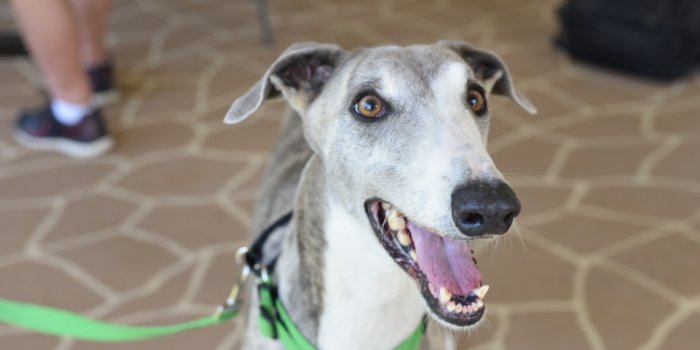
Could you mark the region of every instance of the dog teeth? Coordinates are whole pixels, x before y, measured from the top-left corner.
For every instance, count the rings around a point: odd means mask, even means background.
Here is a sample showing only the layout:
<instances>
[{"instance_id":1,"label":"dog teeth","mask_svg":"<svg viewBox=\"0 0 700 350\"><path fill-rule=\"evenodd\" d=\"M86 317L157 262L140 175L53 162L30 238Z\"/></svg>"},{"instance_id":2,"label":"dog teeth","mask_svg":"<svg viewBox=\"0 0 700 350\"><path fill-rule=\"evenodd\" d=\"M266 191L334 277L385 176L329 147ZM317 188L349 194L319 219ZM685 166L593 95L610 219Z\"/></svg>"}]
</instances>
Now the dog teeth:
<instances>
[{"instance_id":1,"label":"dog teeth","mask_svg":"<svg viewBox=\"0 0 700 350\"><path fill-rule=\"evenodd\" d=\"M417 255L416 251L412 249L412 250L409 251L409 255L411 258L413 260L417 262Z\"/></svg>"},{"instance_id":2,"label":"dog teeth","mask_svg":"<svg viewBox=\"0 0 700 350\"><path fill-rule=\"evenodd\" d=\"M452 292L443 287L442 286L439 290L439 299L440 303L445 304L452 298Z\"/></svg>"},{"instance_id":3,"label":"dog teeth","mask_svg":"<svg viewBox=\"0 0 700 350\"><path fill-rule=\"evenodd\" d=\"M392 205L386 202L381 202L382 209L386 211L390 211L388 210L392 209Z\"/></svg>"},{"instance_id":4,"label":"dog teeth","mask_svg":"<svg viewBox=\"0 0 700 350\"><path fill-rule=\"evenodd\" d=\"M448 312L453 313L460 314L466 314L464 315L472 314L478 311L483 306L483 302L475 302L465 305L451 301L444 304Z\"/></svg>"},{"instance_id":5,"label":"dog teeth","mask_svg":"<svg viewBox=\"0 0 700 350\"><path fill-rule=\"evenodd\" d=\"M450 291L443 287L439 288L436 298L438 296L439 301L448 312L458 314L463 314L468 315L473 314L477 312L484 307L485 304L483 300L478 298L467 304L461 304L450 299L454 296ZM433 292L434 297L435 296L436 292Z\"/></svg>"},{"instance_id":6,"label":"dog teeth","mask_svg":"<svg viewBox=\"0 0 700 350\"><path fill-rule=\"evenodd\" d=\"M397 236L399 243L403 246L407 247L411 245L412 244L412 240L410 235L407 230L403 229L397 232Z\"/></svg>"},{"instance_id":7,"label":"dog teeth","mask_svg":"<svg viewBox=\"0 0 700 350\"><path fill-rule=\"evenodd\" d=\"M448 312L452 313L469 315L477 312L484 307L484 303L480 298L466 305L461 304L454 301L443 302L442 298L440 302L444 305ZM440 288L440 296L442 297L443 289L445 288Z\"/></svg>"},{"instance_id":8,"label":"dog teeth","mask_svg":"<svg viewBox=\"0 0 700 350\"><path fill-rule=\"evenodd\" d=\"M472 293L478 297L479 299L483 299L490 288L489 285L484 285L480 287L473 290Z\"/></svg>"},{"instance_id":9,"label":"dog teeth","mask_svg":"<svg viewBox=\"0 0 700 350\"><path fill-rule=\"evenodd\" d=\"M396 210L392 210L388 212L387 220L390 228L397 231L403 230L406 226L406 224L404 219Z\"/></svg>"}]
</instances>

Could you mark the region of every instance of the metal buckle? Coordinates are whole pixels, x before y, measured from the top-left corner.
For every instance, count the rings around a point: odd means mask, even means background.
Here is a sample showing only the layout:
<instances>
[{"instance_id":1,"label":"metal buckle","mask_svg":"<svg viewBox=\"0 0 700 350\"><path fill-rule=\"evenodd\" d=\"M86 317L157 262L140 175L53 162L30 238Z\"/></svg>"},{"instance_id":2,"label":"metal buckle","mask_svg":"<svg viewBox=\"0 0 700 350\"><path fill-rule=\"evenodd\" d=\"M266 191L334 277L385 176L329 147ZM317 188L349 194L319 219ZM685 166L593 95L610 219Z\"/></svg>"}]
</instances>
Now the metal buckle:
<instances>
[{"instance_id":1,"label":"metal buckle","mask_svg":"<svg viewBox=\"0 0 700 350\"><path fill-rule=\"evenodd\" d=\"M249 248L247 246L243 246L236 251L235 260L238 265L241 265L246 263L245 259L248 252L249 252Z\"/></svg>"},{"instance_id":2,"label":"metal buckle","mask_svg":"<svg viewBox=\"0 0 700 350\"><path fill-rule=\"evenodd\" d=\"M239 265L243 264L237 283L234 284L225 302L217 307L215 314L215 319L220 319L225 314L233 313L239 311L242 297L241 291L245 286L251 271L250 267L245 262L245 256L249 250L248 247L245 246L238 249L236 253L236 261Z\"/></svg>"},{"instance_id":3,"label":"metal buckle","mask_svg":"<svg viewBox=\"0 0 700 350\"><path fill-rule=\"evenodd\" d=\"M264 264L262 264L260 270L260 277L261 281L265 283L269 283L271 281L269 275L267 268L268 267Z\"/></svg>"}]
</instances>

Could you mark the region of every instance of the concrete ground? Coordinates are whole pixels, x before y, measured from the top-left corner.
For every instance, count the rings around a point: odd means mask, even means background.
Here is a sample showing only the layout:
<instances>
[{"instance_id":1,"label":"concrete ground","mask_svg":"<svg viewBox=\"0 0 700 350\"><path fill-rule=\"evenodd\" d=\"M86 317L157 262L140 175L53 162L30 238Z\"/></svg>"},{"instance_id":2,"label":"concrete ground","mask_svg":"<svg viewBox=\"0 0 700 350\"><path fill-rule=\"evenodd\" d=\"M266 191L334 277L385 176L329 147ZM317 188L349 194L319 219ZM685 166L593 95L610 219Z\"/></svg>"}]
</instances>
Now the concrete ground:
<instances>
[{"instance_id":1,"label":"concrete ground","mask_svg":"<svg viewBox=\"0 0 700 350\"><path fill-rule=\"evenodd\" d=\"M247 229L260 172L276 135L282 104L270 104L243 125L227 126L221 120L232 100L251 85L286 46L297 41L337 42L347 48L372 45L424 43L446 38L460 38L499 52L509 64L517 84L537 105L541 114L530 117L502 97L492 100L493 122L489 149L523 201L524 211L518 222L519 230L477 256L490 286L488 323L463 339L463 349L611 349L685 350L696 347L700 338L700 161L700 79L696 77L665 85L617 75L576 63L552 47L559 1L477 0L472 1L368 0L344 1L270 0L275 41L274 48L262 48L253 2L238 0L125 0L115 2L110 36L124 100L105 111L118 143L113 153L92 161L71 160L60 155L23 149L11 139L11 128L17 109L42 103L37 70L23 58L0 60L0 296L65 308L105 320L141 324L164 324L208 314L223 299L235 277L234 250L248 241ZM102 345L30 334L0 325L0 349L19 350L156 349L236 349L241 325L233 324L136 344ZM12 24L6 2L0 2L0 21Z\"/></svg>"}]
</instances>

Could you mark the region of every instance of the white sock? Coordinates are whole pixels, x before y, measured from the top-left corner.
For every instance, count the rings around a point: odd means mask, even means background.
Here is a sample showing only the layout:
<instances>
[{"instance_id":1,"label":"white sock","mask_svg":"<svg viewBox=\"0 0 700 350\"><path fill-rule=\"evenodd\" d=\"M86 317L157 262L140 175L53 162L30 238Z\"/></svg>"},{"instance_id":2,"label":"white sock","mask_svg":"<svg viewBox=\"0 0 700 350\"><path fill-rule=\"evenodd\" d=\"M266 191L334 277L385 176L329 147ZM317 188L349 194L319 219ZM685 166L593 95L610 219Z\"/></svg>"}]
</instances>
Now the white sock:
<instances>
[{"instance_id":1,"label":"white sock","mask_svg":"<svg viewBox=\"0 0 700 350\"><path fill-rule=\"evenodd\" d=\"M94 111L94 107L89 103L84 105L71 103L60 99L53 99L51 102L51 109L56 119L62 124L70 126L74 126L81 122L83 118Z\"/></svg>"}]
</instances>

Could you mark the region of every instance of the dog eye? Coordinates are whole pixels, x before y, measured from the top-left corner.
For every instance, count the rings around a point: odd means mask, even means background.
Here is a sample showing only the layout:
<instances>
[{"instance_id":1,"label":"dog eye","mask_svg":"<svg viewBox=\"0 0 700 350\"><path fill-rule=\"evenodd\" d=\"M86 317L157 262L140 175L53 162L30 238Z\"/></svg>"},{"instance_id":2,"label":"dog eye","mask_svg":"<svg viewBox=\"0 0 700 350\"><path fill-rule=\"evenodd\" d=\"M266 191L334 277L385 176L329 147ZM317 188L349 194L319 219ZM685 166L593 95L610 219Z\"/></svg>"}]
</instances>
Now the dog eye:
<instances>
[{"instance_id":1,"label":"dog eye","mask_svg":"<svg viewBox=\"0 0 700 350\"><path fill-rule=\"evenodd\" d=\"M477 90L473 89L468 91L467 96L467 102L471 110L477 115L482 115L486 110L486 102L484 97L482 93Z\"/></svg>"},{"instance_id":2,"label":"dog eye","mask_svg":"<svg viewBox=\"0 0 700 350\"><path fill-rule=\"evenodd\" d=\"M369 94L363 96L355 103L354 107L354 111L356 115L366 118L370 119L374 119L379 118L383 116L385 112L385 105L383 100L379 97L375 95Z\"/></svg>"}]
</instances>

